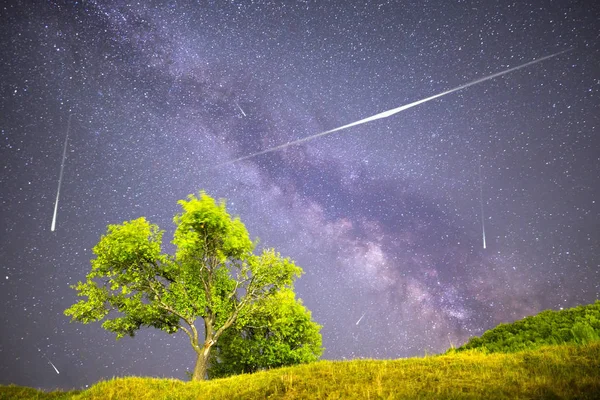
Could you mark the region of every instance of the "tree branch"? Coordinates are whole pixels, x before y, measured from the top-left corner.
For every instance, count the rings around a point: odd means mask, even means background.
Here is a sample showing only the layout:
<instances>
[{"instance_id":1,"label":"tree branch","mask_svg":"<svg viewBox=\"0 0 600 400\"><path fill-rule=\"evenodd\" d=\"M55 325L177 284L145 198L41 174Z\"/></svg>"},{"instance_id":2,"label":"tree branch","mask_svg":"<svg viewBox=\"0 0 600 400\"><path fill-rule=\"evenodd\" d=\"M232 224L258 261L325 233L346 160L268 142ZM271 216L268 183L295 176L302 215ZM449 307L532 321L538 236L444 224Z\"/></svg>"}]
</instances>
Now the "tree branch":
<instances>
[{"instance_id":1,"label":"tree branch","mask_svg":"<svg viewBox=\"0 0 600 400\"><path fill-rule=\"evenodd\" d=\"M165 310L170 312L176 316L177 316L183 320L191 327L193 327L193 322L191 321L181 313L169 306L164 302L160 293L154 288L152 284L152 280L150 278L146 278L148 285L149 289L155 294L159 303L159 307L163 308Z\"/></svg>"},{"instance_id":2,"label":"tree branch","mask_svg":"<svg viewBox=\"0 0 600 400\"><path fill-rule=\"evenodd\" d=\"M207 297L207 300L210 304L211 300L211 296L209 288L209 282L207 282L202 274L202 270L205 269L207 270L207 274L209 273L208 269L204 265L204 260L199 257L194 257L195 260L199 263L200 267L199 272L198 270L198 275L202 283Z\"/></svg>"}]
</instances>

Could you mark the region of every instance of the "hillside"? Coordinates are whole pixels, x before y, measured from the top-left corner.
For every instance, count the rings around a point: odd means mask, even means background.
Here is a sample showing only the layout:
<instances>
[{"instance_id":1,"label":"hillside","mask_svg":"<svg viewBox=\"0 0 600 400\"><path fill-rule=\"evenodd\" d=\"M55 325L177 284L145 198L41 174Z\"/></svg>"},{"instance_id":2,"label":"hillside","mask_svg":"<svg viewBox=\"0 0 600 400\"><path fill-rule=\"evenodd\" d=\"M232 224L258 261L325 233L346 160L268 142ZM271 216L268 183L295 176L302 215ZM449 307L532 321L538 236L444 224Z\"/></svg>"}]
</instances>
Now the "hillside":
<instances>
[{"instance_id":1,"label":"hillside","mask_svg":"<svg viewBox=\"0 0 600 400\"><path fill-rule=\"evenodd\" d=\"M101 382L82 392L46 393L27 388L0 386L0 399L172 399L265 399L319 399L332 398L355 399L385 398L422 399L467 399L564 398L595 399L600 391L600 342L581 345L558 345L509 354L489 354L476 350L466 351L432 357L391 360L324 361L204 382L183 382L178 380L130 377Z\"/></svg>"},{"instance_id":2,"label":"hillside","mask_svg":"<svg viewBox=\"0 0 600 400\"><path fill-rule=\"evenodd\" d=\"M459 352L472 349L484 349L488 352L502 352L506 353L536 348L545 345L552 345L569 343L578 344L583 344L600 339L600 300L595 303L558 311L547 310L540 313L509 324L501 324L494 328L487 331L480 337L471 338L467 343L454 350Z\"/></svg>"}]
</instances>

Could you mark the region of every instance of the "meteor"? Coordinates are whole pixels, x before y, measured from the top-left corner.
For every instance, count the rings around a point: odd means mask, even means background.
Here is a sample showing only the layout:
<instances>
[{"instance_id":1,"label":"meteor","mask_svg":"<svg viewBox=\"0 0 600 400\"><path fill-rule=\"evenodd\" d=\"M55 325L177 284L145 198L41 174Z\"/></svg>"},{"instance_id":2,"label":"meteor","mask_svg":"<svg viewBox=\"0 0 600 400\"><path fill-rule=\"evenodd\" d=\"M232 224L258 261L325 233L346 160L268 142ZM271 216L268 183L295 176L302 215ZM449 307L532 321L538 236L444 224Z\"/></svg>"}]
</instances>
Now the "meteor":
<instances>
[{"instance_id":1,"label":"meteor","mask_svg":"<svg viewBox=\"0 0 600 400\"><path fill-rule=\"evenodd\" d=\"M56 367L51 361L47 358L48 361L52 367L53 367L57 374L60 374L59 370Z\"/></svg>"},{"instance_id":2,"label":"meteor","mask_svg":"<svg viewBox=\"0 0 600 400\"><path fill-rule=\"evenodd\" d=\"M494 74L478 79L441 93L386 111L330 130L312 135L304 138L292 141L273 147L248 155L216 165L220 166L237 162L258 156L264 154L277 151L291 146L299 144L352 127L376 120L389 117L395 114L421 104L435 99L467 88L521 69L554 57L572 50L573 49L567 49L526 63Z\"/></svg>"},{"instance_id":3,"label":"meteor","mask_svg":"<svg viewBox=\"0 0 600 400\"><path fill-rule=\"evenodd\" d=\"M56 197L53 217L51 227L51 231L55 230L56 221L58 205L59 198L62 181L64 166L66 157L68 138L69 133L70 129L71 121L72 114L69 114L67 130L65 139L62 159L59 177L57 193Z\"/></svg>"},{"instance_id":4,"label":"meteor","mask_svg":"<svg viewBox=\"0 0 600 400\"><path fill-rule=\"evenodd\" d=\"M485 232L484 215L483 193L482 176L481 156L481 154L479 160L479 165L480 195L481 215L482 235L483 249L486 249L486 236Z\"/></svg>"},{"instance_id":5,"label":"meteor","mask_svg":"<svg viewBox=\"0 0 600 400\"><path fill-rule=\"evenodd\" d=\"M58 375L59 374L60 374L59 370L56 367L45 354L42 353L43 357L47 359L47 360L54 369ZM38 347L38 351L41 352L41 351Z\"/></svg>"},{"instance_id":6,"label":"meteor","mask_svg":"<svg viewBox=\"0 0 600 400\"><path fill-rule=\"evenodd\" d=\"M363 314L356 323L356 325L360 325L359 324L366 314L366 312L364 313Z\"/></svg>"},{"instance_id":7,"label":"meteor","mask_svg":"<svg viewBox=\"0 0 600 400\"><path fill-rule=\"evenodd\" d=\"M239 109L245 118L247 116L246 114L237 101L235 103L236 105Z\"/></svg>"}]
</instances>

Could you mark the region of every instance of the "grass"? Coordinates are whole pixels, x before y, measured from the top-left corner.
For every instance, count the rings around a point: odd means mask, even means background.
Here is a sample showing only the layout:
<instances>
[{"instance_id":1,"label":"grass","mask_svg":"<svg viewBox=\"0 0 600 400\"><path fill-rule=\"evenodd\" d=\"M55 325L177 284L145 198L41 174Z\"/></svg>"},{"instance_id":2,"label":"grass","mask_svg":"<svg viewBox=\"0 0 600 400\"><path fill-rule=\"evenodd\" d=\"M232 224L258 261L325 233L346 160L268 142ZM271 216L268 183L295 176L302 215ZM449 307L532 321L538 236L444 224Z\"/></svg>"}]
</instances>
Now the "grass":
<instances>
[{"instance_id":1,"label":"grass","mask_svg":"<svg viewBox=\"0 0 600 400\"><path fill-rule=\"evenodd\" d=\"M56 400L71 399L75 395L79 393L79 391L64 392L60 391L46 392L27 387L22 387L13 385L5 386L0 385L0 400L11 399L29 399L52 400Z\"/></svg>"},{"instance_id":2,"label":"grass","mask_svg":"<svg viewBox=\"0 0 600 400\"><path fill-rule=\"evenodd\" d=\"M185 382L177 380L135 377L116 378L98 383L85 391L45 393L34 389L11 386L0 386L0 399L143 399L196 399L450 399L600 399L600 341L584 345L559 345L509 354L486 354L476 350L429 357L391 360L324 361L203 382Z\"/></svg>"}]
</instances>

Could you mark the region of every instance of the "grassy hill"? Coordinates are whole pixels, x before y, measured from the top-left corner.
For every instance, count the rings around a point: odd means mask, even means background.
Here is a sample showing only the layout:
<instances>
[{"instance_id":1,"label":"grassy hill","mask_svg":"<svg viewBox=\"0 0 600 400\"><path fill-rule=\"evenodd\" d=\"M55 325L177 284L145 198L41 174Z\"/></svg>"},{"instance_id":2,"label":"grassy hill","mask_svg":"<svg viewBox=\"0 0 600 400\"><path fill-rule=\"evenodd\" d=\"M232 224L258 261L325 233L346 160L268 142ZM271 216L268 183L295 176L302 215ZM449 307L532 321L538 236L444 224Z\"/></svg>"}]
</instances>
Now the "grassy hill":
<instances>
[{"instance_id":1,"label":"grassy hill","mask_svg":"<svg viewBox=\"0 0 600 400\"><path fill-rule=\"evenodd\" d=\"M467 343L455 350L462 351L472 349L480 349L490 352L501 352L506 353L536 348L545 345L563 344L570 343L583 344L600 339L600 300L592 304L557 311L547 310L540 313L509 324L501 324L494 328L485 332L481 337L471 338Z\"/></svg>"},{"instance_id":2,"label":"grassy hill","mask_svg":"<svg viewBox=\"0 0 600 400\"><path fill-rule=\"evenodd\" d=\"M394 360L325 361L202 382L184 382L180 380L133 377L118 378L98 383L85 391L55 392L50 393L18 386L0 386L0 399L149 399L371 399L596 399L600 398L600 302L559 311L547 311L510 324L502 324L456 349L451 349L444 355Z\"/></svg>"},{"instance_id":3,"label":"grassy hill","mask_svg":"<svg viewBox=\"0 0 600 400\"><path fill-rule=\"evenodd\" d=\"M234 399L238 398L249 399L394 399L556 399L561 398L600 399L600 341L582 345L557 345L508 354L498 353L487 354L478 350L465 351L430 357L393 360L324 361L204 382L184 382L177 380L133 377L119 378L98 383L87 390L79 392L59 392L47 393L28 388L9 386L0 387L0 399Z\"/></svg>"}]
</instances>

